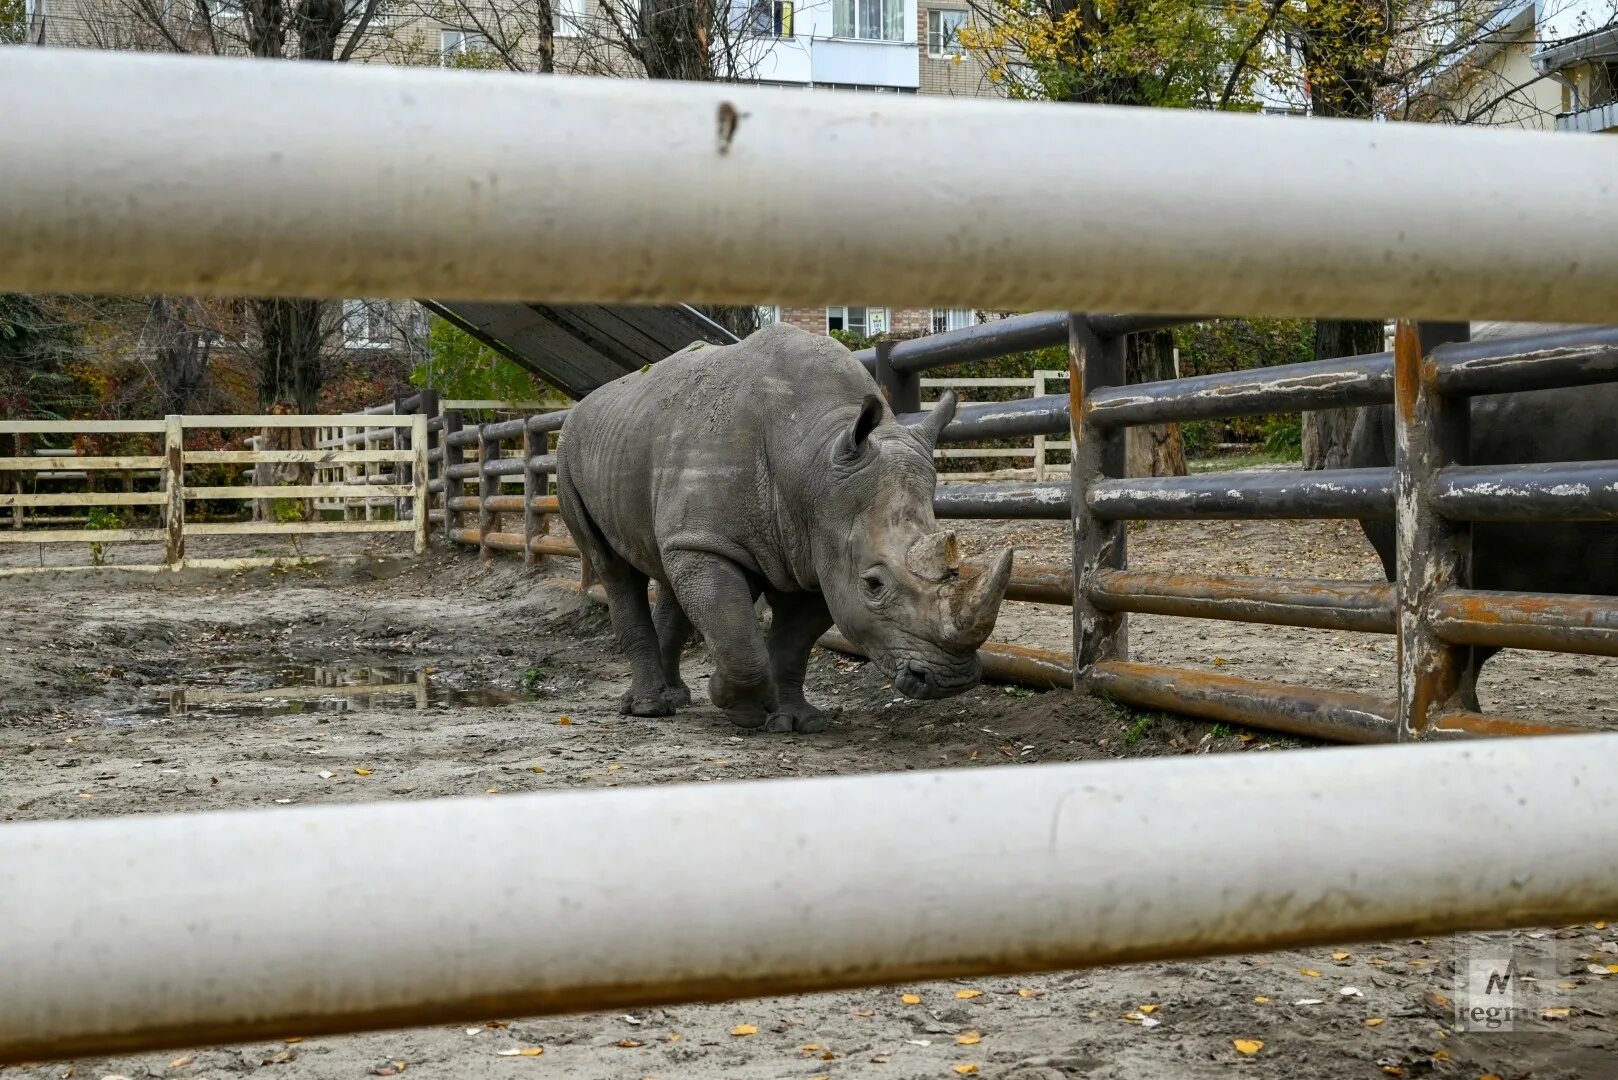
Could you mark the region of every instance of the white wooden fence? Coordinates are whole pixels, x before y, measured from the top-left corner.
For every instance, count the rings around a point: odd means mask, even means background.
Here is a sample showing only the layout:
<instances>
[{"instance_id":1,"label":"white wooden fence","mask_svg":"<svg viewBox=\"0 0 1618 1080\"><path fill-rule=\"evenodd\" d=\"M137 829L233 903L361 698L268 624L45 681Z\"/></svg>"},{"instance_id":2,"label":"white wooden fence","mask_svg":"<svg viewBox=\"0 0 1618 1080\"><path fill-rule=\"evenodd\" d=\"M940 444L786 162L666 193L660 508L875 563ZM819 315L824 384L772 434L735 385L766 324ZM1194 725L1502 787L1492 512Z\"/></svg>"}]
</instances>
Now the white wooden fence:
<instances>
[{"instance_id":1,"label":"white wooden fence","mask_svg":"<svg viewBox=\"0 0 1618 1080\"><path fill-rule=\"evenodd\" d=\"M1055 441L1044 435L1032 436L1030 447L998 447L977 449L940 447L934 450L935 459L962 458L966 459L999 458L1031 459L1037 479L1043 481L1051 467L1048 455L1053 452L1067 452L1071 450L1071 440ZM1033 397L1046 396L1048 383L1068 381L1069 375L1066 370L1035 370L1030 377L982 378L924 378L919 381L923 391L929 390L988 388L1026 388ZM960 474L947 474L956 479L994 475L976 473ZM922 402L921 407L925 410L933 408L937 402ZM1068 467L1064 464L1058 467L1064 470Z\"/></svg>"},{"instance_id":2,"label":"white wooden fence","mask_svg":"<svg viewBox=\"0 0 1618 1080\"><path fill-rule=\"evenodd\" d=\"M302 561L283 557L186 558L187 538L214 536L298 536L339 533L412 533L416 553L425 552L427 537L427 416L188 416L172 415L160 420L0 421L0 435L121 435L161 437L161 453L121 455L85 455L67 452L0 457L0 476L11 480L0 494L0 509L11 508L10 530L0 530L0 544L89 544L98 556L104 544L163 543L165 557L158 563L119 564L120 568L152 571L190 567L239 568ZM187 430L327 428L385 432L391 447L293 449L188 450L183 443ZM363 520L339 520L187 522L186 503L198 500L322 500L355 501L370 516ZM187 482L186 469L192 465L309 465L319 472L343 471L344 481L275 485L205 485ZM118 528L32 528L25 512L32 508L68 508L87 511L106 508L156 507L156 525ZM25 478L58 475L93 478L106 474L121 475L125 491L25 491ZM46 570L89 569L101 563L95 555L91 564L4 568L0 575ZM386 521L371 514L375 499L393 501L400 511ZM157 490L133 491L136 477L156 478ZM346 473L378 466L393 470L383 477Z\"/></svg>"}]
</instances>

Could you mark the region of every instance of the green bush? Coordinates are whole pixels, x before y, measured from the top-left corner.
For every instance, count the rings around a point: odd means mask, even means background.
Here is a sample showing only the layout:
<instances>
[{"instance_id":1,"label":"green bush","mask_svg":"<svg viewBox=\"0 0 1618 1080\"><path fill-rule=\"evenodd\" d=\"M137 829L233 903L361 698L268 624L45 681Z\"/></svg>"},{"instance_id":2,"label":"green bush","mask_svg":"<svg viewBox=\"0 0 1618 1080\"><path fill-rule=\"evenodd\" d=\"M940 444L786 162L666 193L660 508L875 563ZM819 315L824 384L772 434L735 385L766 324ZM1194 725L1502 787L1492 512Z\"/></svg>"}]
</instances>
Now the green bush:
<instances>
[{"instance_id":1,"label":"green bush","mask_svg":"<svg viewBox=\"0 0 1618 1080\"><path fill-rule=\"evenodd\" d=\"M436 389L443 398L480 400L531 401L557 396L544 383L510 360L445 320L433 315L428 338L429 358L411 373L411 385Z\"/></svg>"}]
</instances>

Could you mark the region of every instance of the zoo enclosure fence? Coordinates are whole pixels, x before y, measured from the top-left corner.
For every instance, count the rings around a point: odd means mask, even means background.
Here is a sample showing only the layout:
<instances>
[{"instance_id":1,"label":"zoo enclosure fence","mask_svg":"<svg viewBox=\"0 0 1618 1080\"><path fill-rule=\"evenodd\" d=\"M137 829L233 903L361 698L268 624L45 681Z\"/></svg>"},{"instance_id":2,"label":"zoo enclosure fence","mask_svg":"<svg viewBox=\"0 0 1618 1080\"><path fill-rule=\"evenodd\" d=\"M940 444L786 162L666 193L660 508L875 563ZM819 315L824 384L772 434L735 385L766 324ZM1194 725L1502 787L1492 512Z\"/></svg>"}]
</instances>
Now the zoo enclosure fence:
<instances>
[{"instance_id":1,"label":"zoo enclosure fence","mask_svg":"<svg viewBox=\"0 0 1618 1080\"><path fill-rule=\"evenodd\" d=\"M163 544L162 561L118 564L121 569L152 571L192 568L237 569L308 561L303 557L241 555L222 558L187 557L187 541L198 537L304 537L329 533L410 533L417 554L427 549L425 416L368 414L342 417L302 416L172 415L160 420L0 420L0 436L121 436L155 443L158 452L108 455L61 453L0 457L0 475L12 477L12 491L0 493L0 509L10 509L10 529L0 530L0 545L91 545L91 563L4 568L0 575L93 568L101 565L102 544ZM318 429L328 425L357 431L364 448L205 450L185 447L187 431ZM280 520L188 521L187 504L205 500L277 505L305 499L361 508L364 520ZM311 484L207 484L188 477L187 469L199 466L298 466L346 473ZM30 528L26 511L40 508L84 510L115 507L120 513L152 509L156 524L139 527L92 528L93 518L78 528ZM86 479L86 491L26 491L25 478L65 474ZM107 476L121 478L123 491L96 491L93 480ZM136 476L156 482L156 490L134 491ZM394 511L387 518L377 512L377 501L384 500ZM390 470L384 474L368 473L380 465Z\"/></svg>"},{"instance_id":2,"label":"zoo enclosure fence","mask_svg":"<svg viewBox=\"0 0 1618 1080\"><path fill-rule=\"evenodd\" d=\"M1588 921L1618 907L1618 807L1604 773L1618 736L906 774L7 825L0 833L0 863L14 872L0 899L0 1061L427 1023L1182 957L1402 934ZM14 244L0 286L30 290L320 295L552 296L568 300L747 302L824 302L830 289L910 303L977 302L1006 308L1116 306L1290 315L1608 319L1618 287L1618 245L1588 242L1617 223L1610 148L1574 138L1318 121L1298 125L1163 111L917 101L863 104L742 86L686 86L144 56L23 50L0 67L0 93L41 105L0 116L0 156L18 163L0 224ZM1068 401L965 411L965 429L1078 424L1071 483L943 499L978 516L1033 516L1056 507L1074 522L1078 681L1090 686L1124 658L1123 614L1095 602L1102 572L1123 572L1120 519L1154 501L1118 474L1118 432L1142 387L1116 387L1117 318L1063 316L1075 377ZM1344 495L1314 490L1249 500L1297 511L1426 499L1428 525L1402 546L1401 568L1431 571L1394 622L1419 647L1460 584L1453 523L1522 506L1465 483L1464 463L1429 460L1466 383L1407 329L1400 359L1303 373L1278 396L1332 404L1371 390L1408 408L1400 468ZM955 197L1003 190L1007 176L1046 194L1035 212L1012 201L946 230L908 210L920 192ZM1399 731L1426 732L1445 666L1442 648L1404 650ZM1582 350L1589 372L1566 351L1534 355L1532 374L1613 378L1612 349ZM1162 160L1218 161L1193 194L1163 188ZM898 411L915 413L896 346L875 371ZM1566 501L1543 466L1520 491L1540 509ZM1167 387L1177 410L1228 408L1185 384ZM827 214L824 193L868 192L843 214ZM1212 505L1183 490L1154 498L1206 514ZM656 206L658 229L640 229L623 208ZM439 214L353 213L421 204L425 192ZM424 160L416 148L453 139L457 155ZM975 873L927 853L971 850ZM713 117L745 118L716 149ZM958 132L974 153L939 146L938 130ZM1557 201L1535 198L1545 174L1558 176ZM184 190L171 183L176 159L196 172ZM1504 378L1517 354L1483 363ZM526 420L512 435L538 453Z\"/></svg>"}]
</instances>

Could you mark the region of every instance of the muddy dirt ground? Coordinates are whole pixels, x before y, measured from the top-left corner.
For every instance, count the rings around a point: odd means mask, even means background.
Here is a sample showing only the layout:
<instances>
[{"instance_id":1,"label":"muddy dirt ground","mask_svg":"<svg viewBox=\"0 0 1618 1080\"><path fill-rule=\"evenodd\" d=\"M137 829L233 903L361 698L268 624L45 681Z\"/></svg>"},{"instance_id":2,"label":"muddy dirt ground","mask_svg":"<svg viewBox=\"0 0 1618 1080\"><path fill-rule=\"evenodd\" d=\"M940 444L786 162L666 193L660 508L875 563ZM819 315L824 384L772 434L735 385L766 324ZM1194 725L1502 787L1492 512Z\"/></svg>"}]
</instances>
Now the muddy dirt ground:
<instances>
[{"instance_id":1,"label":"muddy dirt ground","mask_svg":"<svg viewBox=\"0 0 1618 1080\"><path fill-rule=\"evenodd\" d=\"M0 816L8 822L114 814L452 796L945 767L1023 768L1051 762L1194 753L1298 752L1295 741L1158 715L1133 713L1074 695L985 685L959 698L922 704L899 700L871 666L817 652L809 693L843 710L828 732L810 737L735 731L705 701L703 648L687 657L698 706L669 720L620 718L613 704L628 680L602 610L545 576L440 551L421 563L370 562L322 569L215 576L60 575L0 580L8 624L0 643ZM1617 923L1531 931L1559 949L1555 1019L1515 1032L1461 1032L1435 994L1451 995L1458 957L1488 937L1346 943L1309 950L1043 976L1001 978L555 1019L489 1017L481 1024L215 1048L8 1069L6 1077L366 1077L398 1069L428 1077L938 1078L971 1075L1022 1080L1080 1077L1409 1077L1598 1078L1618 1076ZM1139 617L1133 627L1136 656L1241 674L1385 692L1392 684L1391 641L1365 636ZM1351 525L1303 523L1152 525L1131 532L1133 566L1370 579L1377 565ZM1483 684L1488 708L1574 717L1594 726L1618 725L1618 670L1587 658L1503 654ZM969 548L1014 541L1036 558L1059 559L1067 537L1060 526L982 524L963 529ZM996 638L1049 647L1066 646L1068 611L1008 605ZM1245 1055L1234 1040L1264 1044ZM539 1046L540 1056L502 1054Z\"/></svg>"}]
</instances>

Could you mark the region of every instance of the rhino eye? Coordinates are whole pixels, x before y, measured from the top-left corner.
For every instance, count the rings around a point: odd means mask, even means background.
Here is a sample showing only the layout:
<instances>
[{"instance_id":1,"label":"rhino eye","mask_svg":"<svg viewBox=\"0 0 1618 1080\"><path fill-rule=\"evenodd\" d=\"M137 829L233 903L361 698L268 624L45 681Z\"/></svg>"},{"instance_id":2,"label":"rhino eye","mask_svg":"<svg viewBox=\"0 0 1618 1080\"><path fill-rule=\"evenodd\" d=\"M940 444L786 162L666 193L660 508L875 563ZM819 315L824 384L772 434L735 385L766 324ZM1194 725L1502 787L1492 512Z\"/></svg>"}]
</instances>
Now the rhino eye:
<instances>
[{"instance_id":1,"label":"rhino eye","mask_svg":"<svg viewBox=\"0 0 1618 1080\"><path fill-rule=\"evenodd\" d=\"M883 575L875 569L864 573L861 577L862 588L867 599L875 599L881 596L886 589L887 583Z\"/></svg>"}]
</instances>

